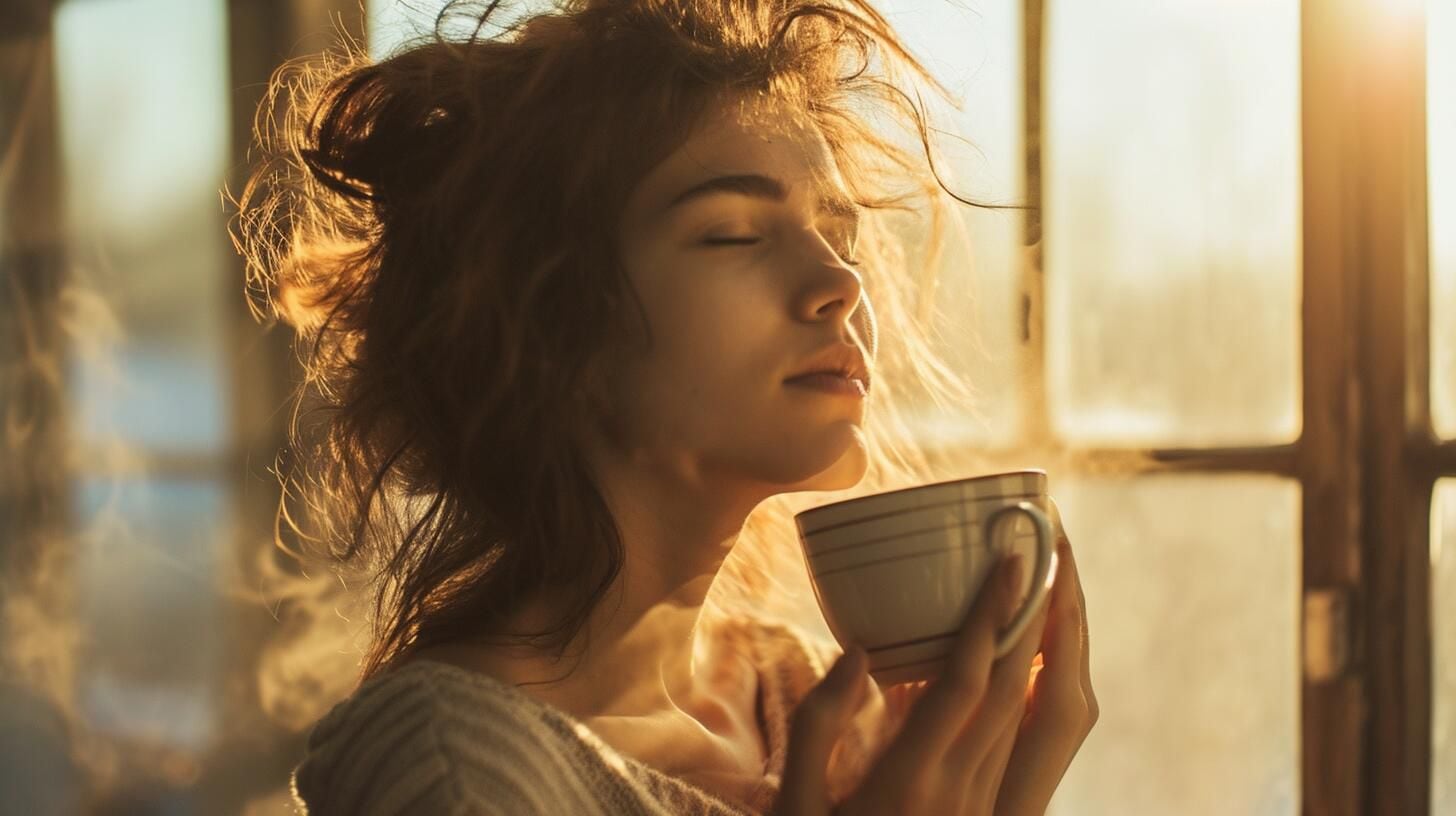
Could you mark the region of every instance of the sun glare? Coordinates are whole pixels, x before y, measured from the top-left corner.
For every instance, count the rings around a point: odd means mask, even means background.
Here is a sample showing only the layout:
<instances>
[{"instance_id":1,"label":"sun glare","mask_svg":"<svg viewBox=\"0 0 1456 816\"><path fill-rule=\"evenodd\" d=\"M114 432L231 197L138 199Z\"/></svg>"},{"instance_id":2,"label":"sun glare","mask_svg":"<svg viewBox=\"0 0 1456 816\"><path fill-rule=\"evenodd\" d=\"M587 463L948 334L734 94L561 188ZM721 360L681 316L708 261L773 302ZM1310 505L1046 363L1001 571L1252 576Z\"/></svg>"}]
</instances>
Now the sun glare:
<instances>
[{"instance_id":1,"label":"sun glare","mask_svg":"<svg viewBox=\"0 0 1456 816\"><path fill-rule=\"evenodd\" d=\"M1382 12L1388 16L1398 20L1418 20L1424 16L1427 4L1426 0L1375 0L1375 5L1380 8ZM1438 0L1442 3L1447 0Z\"/></svg>"}]
</instances>

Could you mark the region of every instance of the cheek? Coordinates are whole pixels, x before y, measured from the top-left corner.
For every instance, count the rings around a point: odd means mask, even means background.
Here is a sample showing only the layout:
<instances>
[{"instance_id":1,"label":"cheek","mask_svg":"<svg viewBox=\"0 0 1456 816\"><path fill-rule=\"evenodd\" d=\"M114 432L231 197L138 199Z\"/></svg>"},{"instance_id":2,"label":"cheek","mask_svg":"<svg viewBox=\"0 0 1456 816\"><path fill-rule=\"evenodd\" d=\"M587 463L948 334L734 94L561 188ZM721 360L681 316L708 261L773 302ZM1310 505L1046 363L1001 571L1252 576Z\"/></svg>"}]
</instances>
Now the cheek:
<instances>
[{"instance_id":1,"label":"cheek","mask_svg":"<svg viewBox=\"0 0 1456 816\"><path fill-rule=\"evenodd\" d=\"M649 375L671 381L665 384L690 393L703 394L717 400L731 399L758 379L766 379L790 362L781 358L785 351L775 340L782 334L781 315L784 306L746 276L700 275L690 287L677 287L663 292L647 307L654 340L642 367Z\"/></svg>"},{"instance_id":2,"label":"cheek","mask_svg":"<svg viewBox=\"0 0 1456 816\"><path fill-rule=\"evenodd\" d=\"M611 383L611 407L617 423L636 443L677 448L710 447L744 433L743 423L755 415L771 373L783 364L764 357L763 343L748 342L755 332L751 315L735 316L683 304L681 309L651 314L652 347L641 350L617 368Z\"/></svg>"}]
</instances>

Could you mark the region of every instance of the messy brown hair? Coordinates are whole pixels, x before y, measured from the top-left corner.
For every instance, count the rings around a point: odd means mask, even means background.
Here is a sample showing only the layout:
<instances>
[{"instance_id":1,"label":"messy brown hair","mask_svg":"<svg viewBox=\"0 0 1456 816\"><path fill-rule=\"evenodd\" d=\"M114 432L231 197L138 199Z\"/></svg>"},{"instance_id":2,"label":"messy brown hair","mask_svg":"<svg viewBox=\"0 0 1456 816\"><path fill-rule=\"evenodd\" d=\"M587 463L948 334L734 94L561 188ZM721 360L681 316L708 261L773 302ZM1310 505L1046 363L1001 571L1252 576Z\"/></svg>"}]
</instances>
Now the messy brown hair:
<instances>
[{"instance_id":1,"label":"messy brown hair","mask_svg":"<svg viewBox=\"0 0 1456 816\"><path fill-rule=\"evenodd\" d=\"M581 383L593 360L641 313L620 261L616 219L632 187L684 140L711 103L730 97L770 99L808 117L823 134L855 199L868 216L860 245L865 285L885 328L869 429L871 468L856 492L885 489L933 476L906 429L903 412L910 400L964 399L962 384L934 357L926 330L933 305L933 252L912 264L890 233L894 213L912 214L938 247L943 193L953 196L937 172L920 87L944 93L874 8L861 0L563 0L550 11L501 21L508 9L450 4L432 34L375 63L353 47L276 75L265 112L282 102L283 120L257 130L269 161L253 174L241 197L234 240L248 262L249 293L259 316L280 318L296 328L305 376L298 402L315 421L294 427L295 466L284 475L285 496L304 499L306 523L281 510L286 526L339 564L369 577L375 629L363 665L367 677L420 647L471 637L560 649L571 640L618 576L624 552L618 531L571 431L582 419ZM770 501L754 513L737 546L759 550L736 567L742 585L784 583L797 555L784 541L791 503ZM576 602L555 628L535 633L505 632L505 623L525 599L547 590L570 589Z\"/></svg>"}]
</instances>

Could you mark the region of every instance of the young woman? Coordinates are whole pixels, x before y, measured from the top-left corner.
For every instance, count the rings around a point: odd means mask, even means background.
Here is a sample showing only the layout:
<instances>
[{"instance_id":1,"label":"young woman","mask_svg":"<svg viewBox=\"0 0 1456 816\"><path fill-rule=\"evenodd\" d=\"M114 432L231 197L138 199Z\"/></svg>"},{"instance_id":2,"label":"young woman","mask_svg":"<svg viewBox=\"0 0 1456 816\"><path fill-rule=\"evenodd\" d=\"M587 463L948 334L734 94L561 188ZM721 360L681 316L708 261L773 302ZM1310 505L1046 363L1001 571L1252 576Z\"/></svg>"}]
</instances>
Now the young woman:
<instances>
[{"instance_id":1,"label":"young woman","mask_svg":"<svg viewBox=\"0 0 1456 816\"><path fill-rule=\"evenodd\" d=\"M902 419L913 400L964 399L960 382L932 356L924 329L933 304L932 253L913 259L901 239L907 215L924 218L936 245L941 192L914 87L933 82L877 12L859 0L566 0L554 11L500 24L498 2L475 14L472 34L423 42L374 65L357 55L275 86L292 94L276 158L244 192L240 238L258 295L301 333L317 422L298 434L308 464L289 484L309 499L311 536L375 590L375 636L358 689L319 722L293 784L300 804L315 814L488 813L512 816L603 813L1040 814L1096 719L1080 587L1064 536L1053 598L1013 654L995 662L991 643L1013 607L1012 582L982 594L941 680L882 690L868 679L859 647L842 656L807 634L815 610L788 515L805 505L939 478Z\"/></svg>"}]
</instances>

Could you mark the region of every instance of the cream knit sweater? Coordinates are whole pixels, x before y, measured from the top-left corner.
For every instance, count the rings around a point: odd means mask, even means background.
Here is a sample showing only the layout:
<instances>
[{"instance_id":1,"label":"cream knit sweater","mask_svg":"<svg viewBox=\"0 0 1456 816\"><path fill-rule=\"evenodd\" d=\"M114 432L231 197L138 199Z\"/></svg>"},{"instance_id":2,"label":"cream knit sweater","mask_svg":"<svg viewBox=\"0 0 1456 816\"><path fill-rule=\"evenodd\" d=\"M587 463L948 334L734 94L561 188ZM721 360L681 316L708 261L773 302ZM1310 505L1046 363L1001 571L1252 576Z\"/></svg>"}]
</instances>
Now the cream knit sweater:
<instances>
[{"instance_id":1,"label":"cream knit sweater","mask_svg":"<svg viewBox=\"0 0 1456 816\"><path fill-rule=\"evenodd\" d=\"M784 765L789 717L803 696L820 680L838 650L805 637L797 630L777 624L746 621L723 630L750 658L758 676L759 721L768 751L763 776L744 801L733 801L673 777L613 749L577 719L489 676L438 662L417 661L370 680L318 722L309 739L307 756L293 776L293 792L300 811L315 816L392 816L396 814L531 816L612 816L623 814L730 816L763 813L773 805ZM869 741L862 717L840 745L830 779L830 794L837 799L853 786L867 763Z\"/></svg>"}]
</instances>

